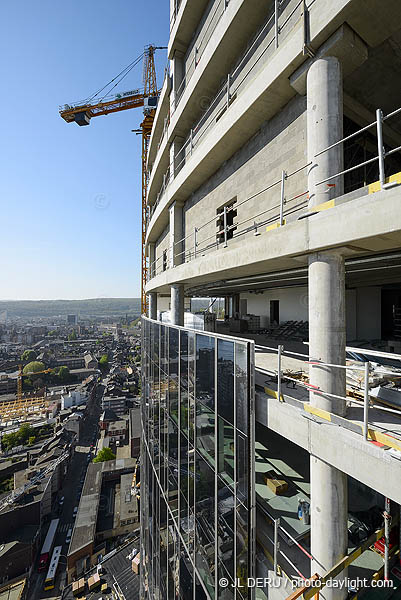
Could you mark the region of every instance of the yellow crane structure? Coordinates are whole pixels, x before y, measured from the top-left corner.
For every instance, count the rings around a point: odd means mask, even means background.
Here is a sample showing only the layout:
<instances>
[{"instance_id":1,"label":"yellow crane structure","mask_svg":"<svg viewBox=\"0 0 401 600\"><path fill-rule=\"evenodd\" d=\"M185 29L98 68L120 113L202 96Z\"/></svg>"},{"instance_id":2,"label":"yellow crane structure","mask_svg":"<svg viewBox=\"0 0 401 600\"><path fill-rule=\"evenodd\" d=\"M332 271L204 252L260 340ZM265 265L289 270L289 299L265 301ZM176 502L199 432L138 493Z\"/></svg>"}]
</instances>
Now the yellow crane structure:
<instances>
[{"instance_id":1,"label":"yellow crane structure","mask_svg":"<svg viewBox=\"0 0 401 600\"><path fill-rule=\"evenodd\" d=\"M149 177L147 167L148 147L158 100L160 92L157 87L156 71L154 59L155 50L167 48L151 45L145 47L144 53L110 82L111 83L118 79L112 90L143 57L143 90L133 90L121 94L117 94L112 98L104 96L99 100L93 100L104 88L86 101L72 105L64 105L59 111L62 118L68 123L74 122L81 126L89 125L91 118L112 113L139 107L144 107L144 117L139 131L142 135L142 254L141 277L141 311L143 315L147 310L147 300L145 290L148 271L148 263L145 250L145 242L148 218L147 193Z\"/></svg>"}]
</instances>

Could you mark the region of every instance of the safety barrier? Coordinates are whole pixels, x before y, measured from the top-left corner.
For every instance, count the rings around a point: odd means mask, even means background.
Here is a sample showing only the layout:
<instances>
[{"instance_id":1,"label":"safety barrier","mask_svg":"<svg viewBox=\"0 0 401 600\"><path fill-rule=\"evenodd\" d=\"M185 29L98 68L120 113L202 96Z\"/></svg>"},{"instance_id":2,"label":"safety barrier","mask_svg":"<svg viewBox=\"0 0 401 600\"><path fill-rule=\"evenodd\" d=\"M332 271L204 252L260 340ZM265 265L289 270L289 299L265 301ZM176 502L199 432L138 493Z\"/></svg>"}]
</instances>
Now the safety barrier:
<instances>
[{"instance_id":1,"label":"safety barrier","mask_svg":"<svg viewBox=\"0 0 401 600\"><path fill-rule=\"evenodd\" d=\"M287 225L286 217L300 212L299 216L306 216L335 205L334 200L308 209L309 190L303 190L288 199L286 197L286 185L290 178L304 170L314 166L319 157L337 146L341 145L368 130L375 127L377 138L377 156L334 174L316 183L317 187L325 184L330 186L330 181L351 172L356 169L377 161L379 166L379 181L373 185L374 191L387 190L401 183L399 176L386 179L385 172L385 162L386 158L397 152L401 152L401 146L386 151L383 144L383 124L389 119L401 113L401 107L385 115L381 109L377 109L375 121L316 153L313 160L291 172L283 170L280 178L239 203L229 207L224 207L222 211L198 227L194 227L193 231L169 247L167 263L168 267L175 266L175 263L187 262L221 246L226 249L229 240L250 233L260 235L259 229L263 226L268 225L267 230ZM254 214L241 221L229 225L227 221L229 213L237 210L240 206L280 185L280 202ZM200 233L207 225L218 219L223 219L223 225L220 231L200 240ZM165 192L171 180L170 167L163 178L163 183L156 202L149 211L151 217ZM160 270L158 262L164 258L160 255L151 266L150 271L152 278L164 269L162 262ZM187 240L193 240L190 245L181 250L183 243L188 244ZM176 252L175 246L180 246L180 252ZM247 225L242 229L238 228L243 225ZM191 141L191 154L193 146ZM176 261L178 257L182 258Z\"/></svg>"}]
</instances>

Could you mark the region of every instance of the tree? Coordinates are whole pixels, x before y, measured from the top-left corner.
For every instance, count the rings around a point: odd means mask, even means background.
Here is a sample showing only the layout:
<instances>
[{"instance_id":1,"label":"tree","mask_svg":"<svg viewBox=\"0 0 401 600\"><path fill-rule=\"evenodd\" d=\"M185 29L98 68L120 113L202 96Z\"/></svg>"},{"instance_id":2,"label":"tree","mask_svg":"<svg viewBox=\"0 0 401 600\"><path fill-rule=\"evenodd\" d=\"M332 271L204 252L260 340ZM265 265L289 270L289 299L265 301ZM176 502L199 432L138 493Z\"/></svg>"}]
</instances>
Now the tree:
<instances>
[{"instance_id":1,"label":"tree","mask_svg":"<svg viewBox=\"0 0 401 600\"><path fill-rule=\"evenodd\" d=\"M45 366L43 362L37 361L33 361L31 362L30 362L24 367L23 372L25 374L32 373L36 373L45 370Z\"/></svg>"},{"instance_id":2,"label":"tree","mask_svg":"<svg viewBox=\"0 0 401 600\"><path fill-rule=\"evenodd\" d=\"M15 433L4 434L1 439L2 443L3 450L7 451L11 449L19 444L16 431Z\"/></svg>"},{"instance_id":3,"label":"tree","mask_svg":"<svg viewBox=\"0 0 401 600\"><path fill-rule=\"evenodd\" d=\"M75 340L77 339L77 335L74 329L68 336L68 340L71 341Z\"/></svg>"},{"instance_id":4,"label":"tree","mask_svg":"<svg viewBox=\"0 0 401 600\"><path fill-rule=\"evenodd\" d=\"M99 361L99 366L101 370L105 370L107 368L108 362L108 356L109 355L106 354L102 355Z\"/></svg>"},{"instance_id":5,"label":"tree","mask_svg":"<svg viewBox=\"0 0 401 600\"><path fill-rule=\"evenodd\" d=\"M61 366L58 371L58 376L61 381L68 381L70 378L70 372L68 367L66 366Z\"/></svg>"},{"instance_id":6,"label":"tree","mask_svg":"<svg viewBox=\"0 0 401 600\"><path fill-rule=\"evenodd\" d=\"M97 463L106 461L113 460L116 458L115 454L112 452L110 448L106 447L105 447L98 452L97 456L93 459L93 463Z\"/></svg>"},{"instance_id":7,"label":"tree","mask_svg":"<svg viewBox=\"0 0 401 600\"><path fill-rule=\"evenodd\" d=\"M21 360L25 362L26 361L30 362L31 361L35 361L36 357L36 355L35 351L31 350L25 350L22 355L21 358Z\"/></svg>"},{"instance_id":8,"label":"tree","mask_svg":"<svg viewBox=\"0 0 401 600\"><path fill-rule=\"evenodd\" d=\"M28 442L29 438L34 437L32 438L36 438L36 434L35 431L32 426L26 423L22 425L17 433L19 440L22 445Z\"/></svg>"},{"instance_id":9,"label":"tree","mask_svg":"<svg viewBox=\"0 0 401 600\"><path fill-rule=\"evenodd\" d=\"M10 450L15 447L20 445L24 445L28 443L31 445L35 442L36 438L36 431L31 425L27 424L22 424L18 431L8 434L4 434L2 438L2 445L4 450Z\"/></svg>"}]
</instances>

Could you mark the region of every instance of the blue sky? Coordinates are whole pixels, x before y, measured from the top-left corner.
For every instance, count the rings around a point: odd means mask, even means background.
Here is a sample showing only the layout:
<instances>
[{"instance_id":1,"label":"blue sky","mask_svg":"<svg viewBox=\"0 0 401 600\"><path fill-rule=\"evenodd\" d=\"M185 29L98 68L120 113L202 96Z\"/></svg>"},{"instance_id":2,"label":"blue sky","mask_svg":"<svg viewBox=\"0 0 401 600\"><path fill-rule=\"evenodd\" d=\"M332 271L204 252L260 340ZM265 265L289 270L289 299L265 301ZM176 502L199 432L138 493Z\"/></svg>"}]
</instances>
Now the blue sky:
<instances>
[{"instance_id":1,"label":"blue sky","mask_svg":"<svg viewBox=\"0 0 401 600\"><path fill-rule=\"evenodd\" d=\"M169 24L169 0L72 0L65 2L54 0L2 1L0 10L1 94L0 129L2 142L0 150L0 191L1 213L0 246L0 299L72 299L107 297L138 297L140 288L141 218L140 136L130 132L141 123L142 111L138 109L94 118L88 127L65 123L58 114L59 105L85 98L105 84L141 53L146 44L167 45ZM125 91L142 85L142 67L140 63L115 91ZM167 58L165 50L157 52L158 82L161 86Z\"/></svg>"}]
</instances>

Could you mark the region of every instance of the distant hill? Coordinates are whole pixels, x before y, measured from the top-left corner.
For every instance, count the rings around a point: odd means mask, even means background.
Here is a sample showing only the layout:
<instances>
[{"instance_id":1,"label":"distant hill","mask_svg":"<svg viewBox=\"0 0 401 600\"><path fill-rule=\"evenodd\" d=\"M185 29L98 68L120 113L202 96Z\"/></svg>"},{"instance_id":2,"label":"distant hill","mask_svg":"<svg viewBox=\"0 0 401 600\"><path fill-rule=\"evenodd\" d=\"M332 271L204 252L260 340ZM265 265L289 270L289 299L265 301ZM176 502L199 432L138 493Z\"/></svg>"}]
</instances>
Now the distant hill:
<instances>
[{"instance_id":1,"label":"distant hill","mask_svg":"<svg viewBox=\"0 0 401 600\"><path fill-rule=\"evenodd\" d=\"M0 301L0 311L7 311L8 318L23 317L21 318L64 316L68 314L76 314L82 317L118 315L124 316L127 314L131 317L138 317L141 312L141 305L140 298L97 298L96 299L70 300L11 301Z\"/></svg>"}]
</instances>

